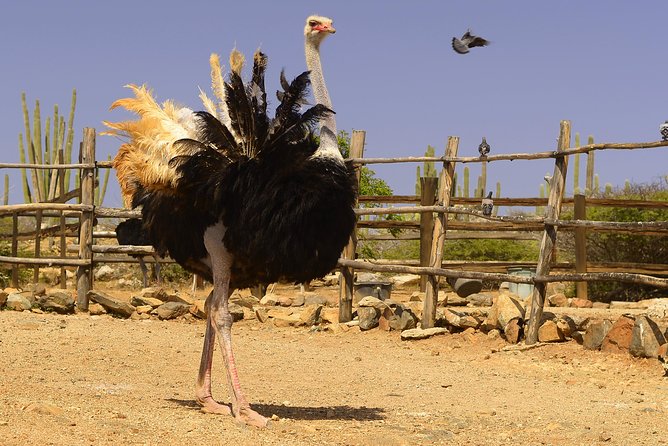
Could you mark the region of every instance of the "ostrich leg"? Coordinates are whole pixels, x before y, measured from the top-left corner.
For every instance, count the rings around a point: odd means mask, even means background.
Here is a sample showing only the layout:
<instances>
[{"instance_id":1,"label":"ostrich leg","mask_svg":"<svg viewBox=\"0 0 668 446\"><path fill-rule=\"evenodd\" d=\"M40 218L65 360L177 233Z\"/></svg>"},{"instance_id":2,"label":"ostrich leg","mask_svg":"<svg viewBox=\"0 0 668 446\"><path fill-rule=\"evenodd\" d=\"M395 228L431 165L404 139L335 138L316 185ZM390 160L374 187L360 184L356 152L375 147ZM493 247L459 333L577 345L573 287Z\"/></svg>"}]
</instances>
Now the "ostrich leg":
<instances>
[{"instance_id":1,"label":"ostrich leg","mask_svg":"<svg viewBox=\"0 0 668 446\"><path fill-rule=\"evenodd\" d=\"M232 398L232 413L238 421L250 425L261 427L267 426L269 419L252 410L241 389L235 360L232 347L231 330L233 320L229 310L228 303L230 287L232 256L225 248L222 241L225 231L224 225L220 222L207 229L204 235L204 243L211 259L214 287L211 295L208 300L208 308L209 312L207 330L212 327L219 339L219 343L223 356ZM214 347L205 344L205 349ZM209 372L211 362L209 357ZM203 353L203 363L205 358Z\"/></svg>"},{"instance_id":2,"label":"ostrich leg","mask_svg":"<svg viewBox=\"0 0 668 446\"><path fill-rule=\"evenodd\" d=\"M230 409L227 405L220 404L213 399L211 389L211 379L212 361L215 342L215 335L214 322L211 317L207 317L204 343L196 387L196 400L202 407L202 411L209 413L228 415L232 413ZM213 291L206 300L207 315L211 314L210 304Z\"/></svg>"}]
</instances>

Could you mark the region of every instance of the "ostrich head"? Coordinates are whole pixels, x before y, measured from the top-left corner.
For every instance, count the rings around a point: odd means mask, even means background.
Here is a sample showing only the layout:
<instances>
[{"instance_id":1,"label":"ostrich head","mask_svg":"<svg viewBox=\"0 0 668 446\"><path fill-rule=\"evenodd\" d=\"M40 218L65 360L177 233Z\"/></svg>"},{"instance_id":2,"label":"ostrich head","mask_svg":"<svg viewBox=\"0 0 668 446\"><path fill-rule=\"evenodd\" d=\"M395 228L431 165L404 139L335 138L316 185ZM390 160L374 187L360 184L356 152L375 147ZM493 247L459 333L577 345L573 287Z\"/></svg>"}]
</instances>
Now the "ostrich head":
<instances>
[{"instance_id":1,"label":"ostrich head","mask_svg":"<svg viewBox=\"0 0 668 446\"><path fill-rule=\"evenodd\" d=\"M319 45L325 37L331 33L335 33L335 29L332 25L332 19L325 17L314 15L307 17L305 26L304 33L306 39L313 42L317 45Z\"/></svg>"}]
</instances>

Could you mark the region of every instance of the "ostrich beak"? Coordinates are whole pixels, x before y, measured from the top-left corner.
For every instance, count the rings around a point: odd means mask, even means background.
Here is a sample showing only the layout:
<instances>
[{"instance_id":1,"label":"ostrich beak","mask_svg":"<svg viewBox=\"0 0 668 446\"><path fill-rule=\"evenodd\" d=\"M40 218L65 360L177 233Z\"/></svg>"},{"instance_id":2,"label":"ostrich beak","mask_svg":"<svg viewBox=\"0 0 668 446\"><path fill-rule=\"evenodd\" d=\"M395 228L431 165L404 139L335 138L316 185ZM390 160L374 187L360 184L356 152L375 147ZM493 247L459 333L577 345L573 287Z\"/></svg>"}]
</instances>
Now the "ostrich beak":
<instances>
[{"instance_id":1,"label":"ostrich beak","mask_svg":"<svg viewBox=\"0 0 668 446\"><path fill-rule=\"evenodd\" d=\"M325 24L322 24L314 28L315 29L318 31L323 32L325 32L333 34L337 31L335 29L333 26Z\"/></svg>"}]
</instances>

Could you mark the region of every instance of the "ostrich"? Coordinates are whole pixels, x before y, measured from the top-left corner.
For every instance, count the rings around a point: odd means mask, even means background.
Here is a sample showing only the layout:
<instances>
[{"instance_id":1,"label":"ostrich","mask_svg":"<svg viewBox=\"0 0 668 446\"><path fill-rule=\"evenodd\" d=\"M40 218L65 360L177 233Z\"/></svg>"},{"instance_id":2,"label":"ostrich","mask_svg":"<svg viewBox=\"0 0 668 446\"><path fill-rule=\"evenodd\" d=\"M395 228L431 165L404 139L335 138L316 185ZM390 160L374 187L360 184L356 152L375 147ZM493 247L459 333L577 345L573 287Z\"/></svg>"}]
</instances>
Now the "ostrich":
<instances>
[{"instance_id":1,"label":"ostrich","mask_svg":"<svg viewBox=\"0 0 668 446\"><path fill-rule=\"evenodd\" d=\"M137 218L131 218L118 224L116 228L116 237L119 245L150 245L151 243L142 227L141 220ZM148 285L148 270L143 259L144 255L131 255L139 260L139 265L142 272L142 284L145 289ZM159 253L153 255L155 261L154 268L157 283L161 284L161 277L160 273L161 267L159 260Z\"/></svg>"},{"instance_id":2,"label":"ostrich","mask_svg":"<svg viewBox=\"0 0 668 446\"><path fill-rule=\"evenodd\" d=\"M144 225L155 248L165 250L184 268L213 282L213 289L206 302L207 319L204 343L195 392L197 401L205 412L233 415L238 421L255 426L266 426L269 420L253 410L241 389L231 341L232 318L228 308L228 298L233 290L282 280L303 283L323 276L333 269L354 228L355 218L353 207L356 191L352 166L344 161L338 149L335 121L321 67L319 49L324 37L335 32L331 19L312 15L307 19L304 31L306 63L309 70L294 79L282 94L273 119L267 116L264 76L267 57L258 51L254 57L252 80L245 85L240 76L244 57L235 50L230 57L231 70L225 83L212 62L212 77L219 108L204 95L206 112L193 112L167 101L160 107L145 87L131 86L136 97L116 101L111 107L123 107L138 114L139 120L108 124L112 133L130 138L121 148L113 161L124 197L133 206L141 206ZM211 391L211 364L216 336L222 352L231 392L231 408L214 400ZM300 109L310 83L316 104L301 114ZM319 121L319 144L313 137L311 124Z\"/></svg>"}]
</instances>

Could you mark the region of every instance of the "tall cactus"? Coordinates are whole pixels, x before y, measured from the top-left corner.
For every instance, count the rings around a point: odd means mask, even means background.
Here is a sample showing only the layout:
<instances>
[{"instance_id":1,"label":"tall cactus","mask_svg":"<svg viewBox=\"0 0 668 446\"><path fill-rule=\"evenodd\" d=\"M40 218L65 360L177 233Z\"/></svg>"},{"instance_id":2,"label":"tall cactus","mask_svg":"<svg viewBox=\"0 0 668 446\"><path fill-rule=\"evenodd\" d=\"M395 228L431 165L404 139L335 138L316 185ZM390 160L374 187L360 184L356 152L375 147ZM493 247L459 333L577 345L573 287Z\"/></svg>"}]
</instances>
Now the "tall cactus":
<instances>
[{"instance_id":1,"label":"tall cactus","mask_svg":"<svg viewBox=\"0 0 668 446\"><path fill-rule=\"evenodd\" d=\"M496 189L495 198L500 198L501 194L501 184L502 183L498 182L496 184ZM499 207L498 205L493 207L493 216L497 216L498 214Z\"/></svg>"},{"instance_id":2,"label":"tall cactus","mask_svg":"<svg viewBox=\"0 0 668 446\"><path fill-rule=\"evenodd\" d=\"M598 195L600 191L599 176L600 175L596 174L594 176L594 189L593 187L594 194Z\"/></svg>"},{"instance_id":3,"label":"tall cactus","mask_svg":"<svg viewBox=\"0 0 668 446\"><path fill-rule=\"evenodd\" d=\"M573 195L580 193L579 181L580 171L580 153L576 153L574 159L573 182ZM575 134L575 146L580 148L580 136L577 131Z\"/></svg>"},{"instance_id":4,"label":"tall cactus","mask_svg":"<svg viewBox=\"0 0 668 446\"><path fill-rule=\"evenodd\" d=\"M76 90L73 90L69 119L67 129L67 139L64 117L59 114L58 105L54 106L53 121L50 116L46 118L44 130L44 141L42 145L42 129L40 104L38 99L35 103L32 127L24 92L21 97L25 130L25 134L19 134L19 148L21 163L57 164L59 151L64 150L64 163L71 163L72 144L74 137L74 131L73 127L76 102ZM22 169L22 184L24 191L24 201L29 202L36 202L50 200L56 198L58 169L44 169L40 170L34 169L30 171L31 183L28 182L26 169ZM59 174L65 174L65 187L70 188L69 179L71 173L69 169Z\"/></svg>"},{"instance_id":5,"label":"tall cactus","mask_svg":"<svg viewBox=\"0 0 668 446\"><path fill-rule=\"evenodd\" d=\"M595 152L591 151L587 154L586 177L586 182L585 186L586 190L586 195L591 195L598 192L598 186L594 187L594 158ZM588 140L588 145L594 144L594 139L593 135L589 135Z\"/></svg>"},{"instance_id":6,"label":"tall cactus","mask_svg":"<svg viewBox=\"0 0 668 446\"><path fill-rule=\"evenodd\" d=\"M469 170L468 166L465 166L464 169L464 180L463 178L464 184L463 186L464 190L464 198L469 198Z\"/></svg>"},{"instance_id":7,"label":"tall cactus","mask_svg":"<svg viewBox=\"0 0 668 446\"><path fill-rule=\"evenodd\" d=\"M4 180L4 188L3 199L3 203L5 206L8 205L9 191L9 175L5 173Z\"/></svg>"}]
</instances>

